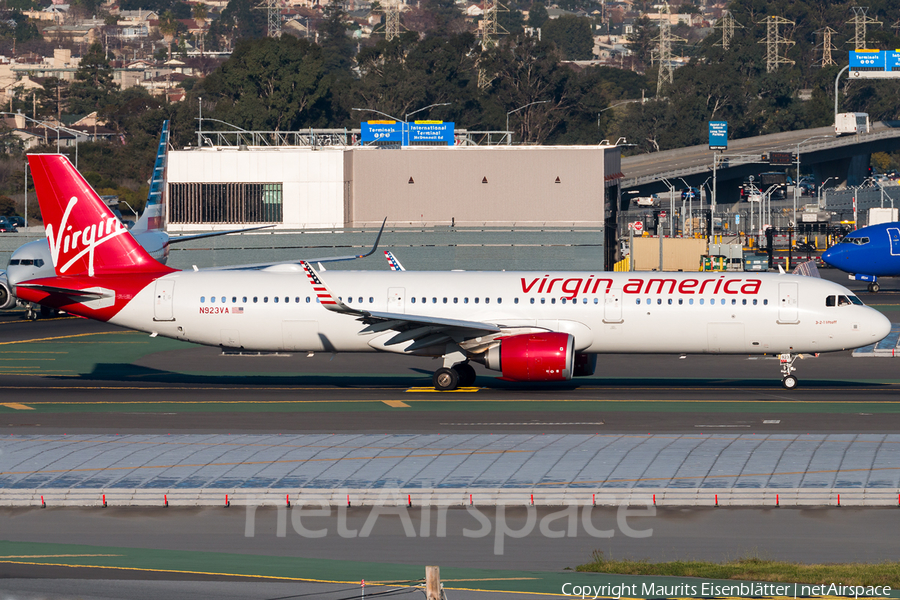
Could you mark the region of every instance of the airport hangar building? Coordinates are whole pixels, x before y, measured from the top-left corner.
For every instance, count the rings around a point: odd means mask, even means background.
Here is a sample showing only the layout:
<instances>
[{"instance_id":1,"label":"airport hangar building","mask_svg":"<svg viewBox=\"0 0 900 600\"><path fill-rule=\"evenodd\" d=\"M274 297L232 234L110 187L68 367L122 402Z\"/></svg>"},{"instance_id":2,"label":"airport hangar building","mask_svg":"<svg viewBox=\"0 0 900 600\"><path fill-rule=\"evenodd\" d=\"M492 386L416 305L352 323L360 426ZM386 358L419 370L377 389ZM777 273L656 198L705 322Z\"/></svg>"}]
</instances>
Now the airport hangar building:
<instances>
[{"instance_id":1,"label":"airport hangar building","mask_svg":"<svg viewBox=\"0 0 900 600\"><path fill-rule=\"evenodd\" d=\"M614 241L616 210L620 203L621 155L616 146L490 146L408 146L388 149L375 146L208 147L169 151L167 173L167 228L171 232L233 229L242 225L275 224L271 231L209 239L190 249L190 243L173 247L169 263L184 268L196 263L199 245L213 252L207 266L347 254L371 244L385 216L388 222L380 248L393 250L405 267L415 269L600 270L611 267L615 243L605 244L607 223ZM346 262L333 268L361 268Z\"/></svg>"}]
</instances>

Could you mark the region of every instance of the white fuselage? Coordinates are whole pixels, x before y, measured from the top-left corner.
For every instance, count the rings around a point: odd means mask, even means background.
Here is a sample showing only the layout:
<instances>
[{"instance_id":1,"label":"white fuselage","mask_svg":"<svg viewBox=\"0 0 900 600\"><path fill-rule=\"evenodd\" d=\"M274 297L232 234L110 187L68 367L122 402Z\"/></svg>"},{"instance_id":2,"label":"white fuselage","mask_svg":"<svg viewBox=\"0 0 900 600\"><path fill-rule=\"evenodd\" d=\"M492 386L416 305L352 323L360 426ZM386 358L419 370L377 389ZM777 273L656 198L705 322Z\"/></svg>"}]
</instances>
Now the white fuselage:
<instances>
[{"instance_id":1,"label":"white fuselage","mask_svg":"<svg viewBox=\"0 0 900 600\"><path fill-rule=\"evenodd\" d=\"M348 307L363 310L494 323L508 333L536 328L573 334L576 353L813 353L859 347L876 342L890 331L890 322L877 310L857 304L841 305L833 299L853 296L845 287L821 279L779 274L723 273L454 272L327 271L320 278ZM319 303L305 274L297 265L283 265L259 271L185 271L168 274L142 290L109 322L194 343L259 351L320 351L353 352L384 350L402 353L409 344L383 345L396 331L360 334L365 325L352 315L331 312Z\"/></svg>"}]
</instances>

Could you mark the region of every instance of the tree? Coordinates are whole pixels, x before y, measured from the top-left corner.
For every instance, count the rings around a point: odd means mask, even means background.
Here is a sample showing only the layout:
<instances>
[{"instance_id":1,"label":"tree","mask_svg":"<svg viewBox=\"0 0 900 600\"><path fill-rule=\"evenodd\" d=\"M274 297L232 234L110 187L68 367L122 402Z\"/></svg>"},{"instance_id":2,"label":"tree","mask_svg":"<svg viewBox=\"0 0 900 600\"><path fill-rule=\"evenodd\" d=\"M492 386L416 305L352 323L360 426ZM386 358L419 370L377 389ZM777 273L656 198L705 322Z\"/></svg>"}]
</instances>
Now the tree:
<instances>
[{"instance_id":1,"label":"tree","mask_svg":"<svg viewBox=\"0 0 900 600\"><path fill-rule=\"evenodd\" d=\"M74 75L75 81L69 86L69 101L68 112L75 114L86 114L106 105L108 98L118 87L113 81L111 68L102 47L98 42L89 47L87 52L82 58Z\"/></svg>"},{"instance_id":2,"label":"tree","mask_svg":"<svg viewBox=\"0 0 900 600\"><path fill-rule=\"evenodd\" d=\"M645 64L650 64L653 49L657 46L654 39L659 33L658 28L647 16L641 16L635 23L631 34L627 36L628 43L626 44L635 56Z\"/></svg>"},{"instance_id":3,"label":"tree","mask_svg":"<svg viewBox=\"0 0 900 600\"><path fill-rule=\"evenodd\" d=\"M572 70L558 68L559 54L554 45L530 36L509 41L488 54L486 65L488 71L497 74L491 88L494 98L507 112L535 102L542 102L521 110L509 124L517 133L516 138L530 144L543 144L556 132L565 119L567 111L573 106L574 101L570 94Z\"/></svg>"},{"instance_id":4,"label":"tree","mask_svg":"<svg viewBox=\"0 0 900 600\"><path fill-rule=\"evenodd\" d=\"M168 60L171 60L172 51L171 50L173 40L178 31L179 24L174 14L170 11L165 11L160 17L158 24L158 28L166 43L168 48Z\"/></svg>"},{"instance_id":5,"label":"tree","mask_svg":"<svg viewBox=\"0 0 900 600\"><path fill-rule=\"evenodd\" d=\"M200 44L201 57L203 56L204 48L204 32L208 14L208 9L206 5L201 2L193 6L192 13L192 17L201 30L200 37Z\"/></svg>"},{"instance_id":6,"label":"tree","mask_svg":"<svg viewBox=\"0 0 900 600\"><path fill-rule=\"evenodd\" d=\"M349 17L341 2L331 2L324 10L324 19L319 26L319 30L322 35L321 46L325 70L329 73L347 74L350 68L355 49L353 42L347 34L347 21Z\"/></svg>"},{"instance_id":7,"label":"tree","mask_svg":"<svg viewBox=\"0 0 900 600\"><path fill-rule=\"evenodd\" d=\"M549 17L548 13L544 4L539 2L536 2L531 5L527 22L528 26L534 28L540 28L548 21Z\"/></svg>"},{"instance_id":8,"label":"tree","mask_svg":"<svg viewBox=\"0 0 900 600\"><path fill-rule=\"evenodd\" d=\"M293 131L310 127L330 125L325 104L329 91L322 50L315 44L289 36L277 38L265 38L240 42L231 57L204 81L204 100L217 101L215 116L245 129L277 131Z\"/></svg>"},{"instance_id":9,"label":"tree","mask_svg":"<svg viewBox=\"0 0 900 600\"><path fill-rule=\"evenodd\" d=\"M587 60L592 58L594 43L589 19L570 15L564 15L556 19L552 19L545 22L542 28L542 39L555 43L562 53L563 58L570 60Z\"/></svg>"}]
</instances>

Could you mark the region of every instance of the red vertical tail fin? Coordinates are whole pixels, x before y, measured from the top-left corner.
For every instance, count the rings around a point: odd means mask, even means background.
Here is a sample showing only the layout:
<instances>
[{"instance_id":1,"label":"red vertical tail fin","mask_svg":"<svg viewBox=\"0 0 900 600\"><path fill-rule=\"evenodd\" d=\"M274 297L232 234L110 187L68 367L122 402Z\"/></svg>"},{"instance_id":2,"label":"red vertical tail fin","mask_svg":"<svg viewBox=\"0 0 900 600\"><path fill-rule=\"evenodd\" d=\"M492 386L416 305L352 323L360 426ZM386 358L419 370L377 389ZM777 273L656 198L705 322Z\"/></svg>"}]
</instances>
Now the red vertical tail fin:
<instances>
[{"instance_id":1,"label":"red vertical tail fin","mask_svg":"<svg viewBox=\"0 0 900 600\"><path fill-rule=\"evenodd\" d=\"M134 273L165 273L173 270L153 259L134 239L64 155L35 154L28 156L29 163L50 247L51 256L57 275L97 275L121 272Z\"/></svg>"}]
</instances>

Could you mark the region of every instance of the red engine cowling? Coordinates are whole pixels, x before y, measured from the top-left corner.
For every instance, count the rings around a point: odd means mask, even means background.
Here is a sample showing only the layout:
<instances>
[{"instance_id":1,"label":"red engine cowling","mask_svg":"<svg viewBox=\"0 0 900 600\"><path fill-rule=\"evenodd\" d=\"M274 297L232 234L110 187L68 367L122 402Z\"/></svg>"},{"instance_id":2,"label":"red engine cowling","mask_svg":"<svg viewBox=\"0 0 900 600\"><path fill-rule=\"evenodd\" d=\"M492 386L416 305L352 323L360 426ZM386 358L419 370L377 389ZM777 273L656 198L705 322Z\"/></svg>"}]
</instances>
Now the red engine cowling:
<instances>
[{"instance_id":1,"label":"red engine cowling","mask_svg":"<svg viewBox=\"0 0 900 600\"><path fill-rule=\"evenodd\" d=\"M519 381L565 381L571 379L573 375L574 351L574 338L571 334L547 332L549 333L524 334L502 339L501 344L490 349L485 358L485 366L490 369L501 371L504 378Z\"/></svg>"}]
</instances>

